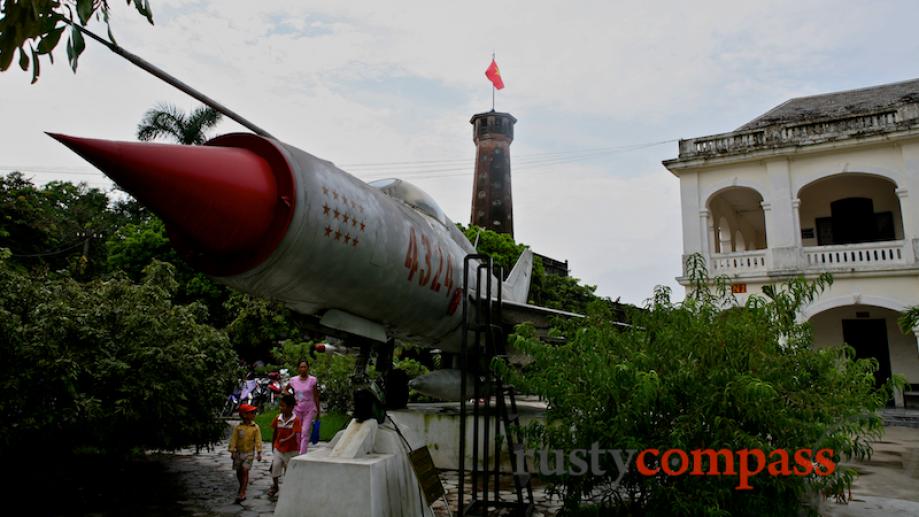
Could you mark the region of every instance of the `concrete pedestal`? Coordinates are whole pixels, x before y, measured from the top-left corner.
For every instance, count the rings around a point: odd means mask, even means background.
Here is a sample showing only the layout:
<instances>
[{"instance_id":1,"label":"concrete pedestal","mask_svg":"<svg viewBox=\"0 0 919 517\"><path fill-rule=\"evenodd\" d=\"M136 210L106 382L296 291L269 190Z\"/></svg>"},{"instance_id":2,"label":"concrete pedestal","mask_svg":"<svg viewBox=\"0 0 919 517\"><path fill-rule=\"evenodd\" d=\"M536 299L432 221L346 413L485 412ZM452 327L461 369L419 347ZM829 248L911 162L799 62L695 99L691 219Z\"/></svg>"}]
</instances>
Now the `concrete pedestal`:
<instances>
[{"instance_id":1,"label":"concrete pedestal","mask_svg":"<svg viewBox=\"0 0 919 517\"><path fill-rule=\"evenodd\" d=\"M442 470L457 470L459 466L459 440L460 420L458 403L434 403L432 404L410 404L408 409L390 411L389 415L400 425L400 429L411 429L419 441L418 445L413 445L413 449L423 445L428 445L435 466ZM543 421L545 417L545 402L523 400L522 396L517 402L518 413L523 427L533 421ZM468 471L472 465L472 450L474 421L471 415L472 407L466 422L466 431L465 466ZM502 463L506 471L510 473L511 467L506 450L502 454ZM495 428L493 420L488 430L492 439L495 435ZM484 439L484 424L479 430L480 444ZM493 442L490 440L487 446L493 456ZM504 432L499 426L499 432Z\"/></svg>"},{"instance_id":2,"label":"concrete pedestal","mask_svg":"<svg viewBox=\"0 0 919 517\"><path fill-rule=\"evenodd\" d=\"M275 513L279 517L311 516L332 517L433 517L433 513L426 503L407 456L408 450L422 445L408 432L402 430L408 445L400 438L391 425L381 425L371 431L367 427L377 425L373 420L359 424L353 421L348 428L337 436L334 449L318 449L292 459L284 479ZM357 446L357 442L363 442L365 446ZM356 456L348 457L351 451Z\"/></svg>"}]
</instances>

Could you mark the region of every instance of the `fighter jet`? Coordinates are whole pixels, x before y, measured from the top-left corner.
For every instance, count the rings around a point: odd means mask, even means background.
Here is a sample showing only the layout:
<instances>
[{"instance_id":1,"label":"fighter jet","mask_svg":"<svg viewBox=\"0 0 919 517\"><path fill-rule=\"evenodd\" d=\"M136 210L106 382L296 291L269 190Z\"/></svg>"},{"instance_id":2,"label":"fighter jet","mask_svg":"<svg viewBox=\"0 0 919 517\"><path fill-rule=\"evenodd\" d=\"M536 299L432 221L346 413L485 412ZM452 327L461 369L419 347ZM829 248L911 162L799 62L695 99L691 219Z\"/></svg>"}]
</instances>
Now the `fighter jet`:
<instances>
[{"instance_id":1,"label":"fighter jet","mask_svg":"<svg viewBox=\"0 0 919 517\"><path fill-rule=\"evenodd\" d=\"M398 339L450 353L459 352L464 258L476 250L432 198L417 187L400 179L379 180L368 184L326 161L278 140L248 133L223 134L201 146L111 141L50 134L91 163L163 220L172 244L186 262L220 282L249 294L277 301L313 319L316 330L354 344L388 346ZM526 249L502 285L504 323L508 325L529 321L545 328L548 317L577 315L526 304L532 269L532 253ZM475 260L469 264L472 293L477 280Z\"/></svg>"},{"instance_id":2,"label":"fighter jet","mask_svg":"<svg viewBox=\"0 0 919 517\"><path fill-rule=\"evenodd\" d=\"M143 59L79 26L75 28L134 64L230 117L254 132L222 135L200 146L111 141L48 133L98 168L163 220L172 244L183 259L218 282L250 294L282 303L307 317L316 331L339 338L361 350L360 370L372 348L379 349L377 369L387 370L396 339L454 354L461 350L464 259L476 250L432 198L416 186L399 179L380 180L368 184L324 160L277 139L259 127ZM534 255L526 249L506 279L490 278L492 286L501 282L502 322L507 327L527 321L545 330L551 317L576 317L580 315L526 304ZM469 293L474 293L480 279L477 261L468 261ZM367 389L375 400L379 390ZM407 386L394 390L407 395Z\"/></svg>"}]
</instances>

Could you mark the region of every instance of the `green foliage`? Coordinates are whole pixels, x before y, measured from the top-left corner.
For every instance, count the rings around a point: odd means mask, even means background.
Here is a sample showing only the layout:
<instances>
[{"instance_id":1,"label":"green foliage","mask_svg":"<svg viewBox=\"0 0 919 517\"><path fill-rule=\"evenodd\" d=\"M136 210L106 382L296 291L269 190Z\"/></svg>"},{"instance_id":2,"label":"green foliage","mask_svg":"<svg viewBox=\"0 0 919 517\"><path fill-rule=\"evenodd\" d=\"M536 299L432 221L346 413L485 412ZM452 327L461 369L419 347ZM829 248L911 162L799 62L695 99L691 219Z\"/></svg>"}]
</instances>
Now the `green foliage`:
<instances>
[{"instance_id":1,"label":"green foliage","mask_svg":"<svg viewBox=\"0 0 919 517\"><path fill-rule=\"evenodd\" d=\"M402 370L405 372L409 380L430 373L430 370L423 364L416 359L408 358L396 358L394 361L394 368ZM434 402L432 398L422 395L412 388L409 388L409 401L414 402Z\"/></svg>"},{"instance_id":2,"label":"green foliage","mask_svg":"<svg viewBox=\"0 0 919 517\"><path fill-rule=\"evenodd\" d=\"M229 323L225 329L236 349L249 362L272 355L272 350L279 341L298 338L303 332L299 325L298 316L285 306L233 290L224 304ZM296 364L293 364L292 372L296 372Z\"/></svg>"},{"instance_id":3,"label":"green foliage","mask_svg":"<svg viewBox=\"0 0 919 517\"><path fill-rule=\"evenodd\" d=\"M84 38L77 26L85 26L94 16L103 20L108 27L109 40L114 43L114 39L109 22L110 7L107 0L3 0L0 4L0 53L0 72L10 68L17 50L19 55L18 64L23 71L32 70L32 84L36 82L40 74L39 56L46 55L53 65L53 51L60 42L64 33L69 32L66 46L69 64L75 73L79 58L85 48ZM126 0L128 5L133 4L138 12L152 25L153 21L148 0Z\"/></svg>"},{"instance_id":4,"label":"green foliage","mask_svg":"<svg viewBox=\"0 0 919 517\"><path fill-rule=\"evenodd\" d=\"M236 357L225 335L202 322L203 308L200 304L176 305L171 300L177 285L171 265L156 262L146 269L143 283L135 284L123 277L79 283L71 279L30 276L11 268L7 253L0 257L0 386L8 396L0 398L0 412L8 423L0 438L0 456L16 453L65 453L86 448L117 454L136 449L173 449L193 444L204 445L221 439L224 428L215 414L234 381Z\"/></svg>"},{"instance_id":5,"label":"green foliage","mask_svg":"<svg viewBox=\"0 0 919 517\"><path fill-rule=\"evenodd\" d=\"M402 370L406 372L409 380L419 376L424 375L430 372L430 370L420 362L411 358L396 358L394 361L394 368Z\"/></svg>"},{"instance_id":6,"label":"green foliage","mask_svg":"<svg viewBox=\"0 0 919 517\"><path fill-rule=\"evenodd\" d=\"M208 277L191 269L177 254L170 244L164 223L157 217L146 214L134 214L130 212L134 207L121 205L115 209L131 214L132 219L139 221L128 223L118 228L106 243L108 270L114 272L121 271L138 280L147 266L156 260L170 263L176 266L176 278L179 284L175 299L186 302L195 301L203 303L207 308L209 321L216 326L223 327L228 323L228 317L237 317L239 313L229 316L226 312L233 308L240 309L233 305L227 306L230 295L229 289L215 283Z\"/></svg>"},{"instance_id":7,"label":"green foliage","mask_svg":"<svg viewBox=\"0 0 919 517\"><path fill-rule=\"evenodd\" d=\"M197 108L187 115L171 104L161 104L147 111L137 128L137 139L143 141L149 141L164 137L185 145L201 145L208 140L207 132L218 123L222 115L212 107L202 106Z\"/></svg>"},{"instance_id":8,"label":"green foliage","mask_svg":"<svg viewBox=\"0 0 919 517\"><path fill-rule=\"evenodd\" d=\"M356 361L355 356L332 353L309 354L314 343L290 340L286 340L272 350L272 357L283 368L288 368L292 375L296 374L300 359L307 359L310 363L310 375L317 377L321 395L321 402L325 411L332 413L350 413L352 406L352 399L353 395L351 378L354 372ZM373 378L374 370L371 366L368 370L369 375Z\"/></svg>"},{"instance_id":9,"label":"green foliage","mask_svg":"<svg viewBox=\"0 0 919 517\"><path fill-rule=\"evenodd\" d=\"M562 277L555 275L545 274L541 262L537 260L534 263L534 271L530 293L530 303L546 307L584 314L589 304L601 299L595 294L596 286L582 284L579 279L572 277Z\"/></svg>"},{"instance_id":10,"label":"green foliage","mask_svg":"<svg viewBox=\"0 0 919 517\"><path fill-rule=\"evenodd\" d=\"M596 286L582 285L579 279L572 277L563 277L547 274L539 258L534 258L529 297L529 303L551 308L584 313L589 303L601 299L595 294ZM476 251L490 256L496 266L502 267L506 276L512 269L522 252L526 249L527 245L516 243L511 236L475 226L465 227L458 225L470 242L476 243Z\"/></svg>"},{"instance_id":11,"label":"green foliage","mask_svg":"<svg viewBox=\"0 0 919 517\"><path fill-rule=\"evenodd\" d=\"M77 185L64 182L51 182L39 188L17 172L0 178L0 247L8 247L13 253L14 263L28 269L42 271L68 270L75 277L88 278L106 271L106 250L100 243L125 221L123 213L109 209L108 196L97 189L90 189L84 184Z\"/></svg>"},{"instance_id":12,"label":"green foliage","mask_svg":"<svg viewBox=\"0 0 919 517\"><path fill-rule=\"evenodd\" d=\"M279 409L271 409L255 416L254 422L258 425L263 442L271 442L273 431L271 424L277 417L279 413Z\"/></svg>"},{"instance_id":13,"label":"green foliage","mask_svg":"<svg viewBox=\"0 0 919 517\"><path fill-rule=\"evenodd\" d=\"M320 433L320 441L326 442L332 439L337 432L345 428L350 421L351 417L349 415L340 413L326 413L321 416ZM270 442L272 437L273 431L271 427L271 422L276 418L279 413L278 409L272 409L256 416L255 423L259 426L263 442Z\"/></svg>"},{"instance_id":14,"label":"green foliage","mask_svg":"<svg viewBox=\"0 0 919 517\"><path fill-rule=\"evenodd\" d=\"M831 282L827 276L810 283L800 278L766 290L768 296L751 296L746 306L731 308L733 300L723 281L712 281L705 276L704 263L693 257L688 269L693 272L693 291L682 304L672 304L667 289L658 288L644 310L631 310L631 327L622 328L609 319L608 307L592 305L586 319L563 322L556 331L568 339L562 346L546 345L535 338L522 326L512 344L535 358L525 377L499 362L494 365L516 385L544 397L549 403L545 423L533 424L528 430L534 446L565 450L589 449L594 442L604 449L763 449L767 455L775 449L832 448L837 457L866 457L872 452L866 439L879 434L883 424L878 412L890 397L890 388L903 380L895 379L882 389L875 389L873 372L878 368L875 360L855 360L851 347L814 349L809 325L797 323L794 317L801 305L810 302ZM755 515L795 515L801 505L800 500L813 490L844 497L854 472L841 468L829 477L772 477L764 474L751 478L752 491L736 491L737 476L642 476L630 470L618 488L612 485L617 474L613 463L606 457L607 476L559 476L553 479L569 510L577 507L584 496L602 494L602 514Z\"/></svg>"},{"instance_id":15,"label":"green foliage","mask_svg":"<svg viewBox=\"0 0 919 517\"><path fill-rule=\"evenodd\" d=\"M108 252L107 263L110 270L120 270L125 272L133 278L138 278L144 268L155 259L172 262L176 262L178 258L170 246L165 231L165 226L159 218L152 217L137 224L129 223L119 228L105 244Z\"/></svg>"},{"instance_id":16,"label":"green foliage","mask_svg":"<svg viewBox=\"0 0 919 517\"><path fill-rule=\"evenodd\" d=\"M470 226L466 228L459 226L469 240L476 245L476 251L491 256L495 266L499 266L503 268L506 274L510 272L520 255L526 247L524 244L517 244L510 235L501 233L475 226Z\"/></svg>"},{"instance_id":17,"label":"green foliage","mask_svg":"<svg viewBox=\"0 0 919 517\"><path fill-rule=\"evenodd\" d=\"M919 328L919 305L908 309L902 314L898 321L900 328L904 334L908 334L918 328Z\"/></svg>"}]
</instances>

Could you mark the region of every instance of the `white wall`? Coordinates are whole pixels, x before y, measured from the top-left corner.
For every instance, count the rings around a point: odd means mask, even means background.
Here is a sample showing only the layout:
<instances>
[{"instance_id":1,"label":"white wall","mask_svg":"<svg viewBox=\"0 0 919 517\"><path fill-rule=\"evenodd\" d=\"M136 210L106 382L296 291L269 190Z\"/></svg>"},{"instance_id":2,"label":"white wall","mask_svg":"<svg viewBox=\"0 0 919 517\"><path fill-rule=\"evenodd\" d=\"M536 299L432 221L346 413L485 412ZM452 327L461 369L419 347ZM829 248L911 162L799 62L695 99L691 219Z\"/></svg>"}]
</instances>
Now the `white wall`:
<instances>
[{"instance_id":1,"label":"white wall","mask_svg":"<svg viewBox=\"0 0 919 517\"><path fill-rule=\"evenodd\" d=\"M858 319L855 312L867 312L870 319L884 319L886 323L890 364L893 373L903 375L910 383L919 385L919 350L917 350L916 337L913 333L905 334L900 331L896 322L899 314L893 311L875 306L861 305L852 305L844 307L834 308L815 315L810 320L814 333L814 343L817 348L843 344L842 319Z\"/></svg>"},{"instance_id":2,"label":"white wall","mask_svg":"<svg viewBox=\"0 0 919 517\"><path fill-rule=\"evenodd\" d=\"M858 142L843 142L824 152L807 154L796 151L741 163L705 164L689 169L676 170L681 182L681 193L684 253L689 254L700 251L707 254L714 248L700 213L705 213L714 195L730 187L746 187L754 189L762 196L765 210L766 238L769 248L783 248L802 245L800 234L801 225L795 213L794 206L802 188L818 180L850 172L854 183L837 194L847 198L851 193L862 194L861 187L878 190L867 183L866 174L887 178L897 185L893 198L888 191L875 193L879 200L875 205L875 211L893 210L897 224L897 236L908 239L919 239L919 135L908 140L860 146ZM828 213L828 198L833 193L826 193L812 207L810 202L801 204L803 227L814 227L813 218L824 215L824 203ZM708 226L714 226L715 220L709 213ZM803 245L817 245L815 239Z\"/></svg>"}]
</instances>

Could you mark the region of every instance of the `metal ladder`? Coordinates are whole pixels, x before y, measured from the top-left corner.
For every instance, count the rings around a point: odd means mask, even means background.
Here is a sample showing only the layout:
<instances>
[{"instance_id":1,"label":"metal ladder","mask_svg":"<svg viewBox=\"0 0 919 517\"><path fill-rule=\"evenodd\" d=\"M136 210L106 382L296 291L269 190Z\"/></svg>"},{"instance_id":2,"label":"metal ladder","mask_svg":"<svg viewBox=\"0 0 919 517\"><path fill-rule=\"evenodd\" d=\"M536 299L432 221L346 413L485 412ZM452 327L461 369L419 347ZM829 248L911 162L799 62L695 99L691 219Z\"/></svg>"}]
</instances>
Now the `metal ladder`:
<instances>
[{"instance_id":1,"label":"metal ladder","mask_svg":"<svg viewBox=\"0 0 919 517\"><path fill-rule=\"evenodd\" d=\"M528 517L534 512L532 479L524 452L520 422L514 387L506 384L492 372L491 365L493 358L507 358L507 337L501 325L502 269L494 267L490 257L479 254L465 256L464 264L462 315L462 336L460 356L461 379L458 516L508 515ZM464 499L466 485L465 464L467 418L470 414L466 403L468 396L467 375L473 379L473 402L471 414L473 424L472 441L471 499L467 506ZM512 475L516 497L512 500L503 500L500 495L501 477ZM512 473L501 472L502 436L511 463ZM470 263L480 261L475 270L476 279L474 293L470 292ZM489 445L494 442L493 455L489 450ZM497 288L493 287L493 280L497 280ZM492 395L496 398L491 406ZM493 427L495 436L490 436Z\"/></svg>"}]
</instances>

